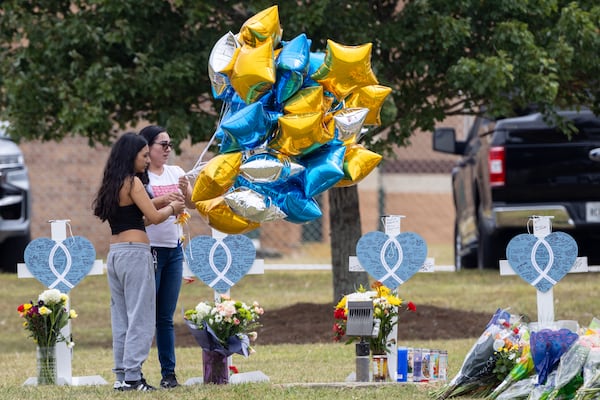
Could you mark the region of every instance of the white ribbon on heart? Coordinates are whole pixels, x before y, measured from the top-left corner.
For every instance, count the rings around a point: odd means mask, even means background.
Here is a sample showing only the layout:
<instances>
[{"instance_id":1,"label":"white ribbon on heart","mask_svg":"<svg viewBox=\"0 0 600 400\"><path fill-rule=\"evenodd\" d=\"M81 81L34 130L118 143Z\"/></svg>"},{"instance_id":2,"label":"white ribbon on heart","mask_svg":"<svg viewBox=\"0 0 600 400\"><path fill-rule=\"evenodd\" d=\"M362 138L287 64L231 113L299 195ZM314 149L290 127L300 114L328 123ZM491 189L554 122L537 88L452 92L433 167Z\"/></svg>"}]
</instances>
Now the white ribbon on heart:
<instances>
[{"instance_id":1,"label":"white ribbon on heart","mask_svg":"<svg viewBox=\"0 0 600 400\"><path fill-rule=\"evenodd\" d=\"M72 259L70 254L67 248L61 243L56 242L50 252L48 261L50 269L54 275L57 279L49 286L49 289L53 289L61 282L71 289L75 286L65 279L66 276L70 270L72 265ZM59 248L63 251L66 257L66 263L64 271L60 274L55 267L53 262L54 256L56 252Z\"/></svg>"},{"instance_id":2,"label":"white ribbon on heart","mask_svg":"<svg viewBox=\"0 0 600 400\"><path fill-rule=\"evenodd\" d=\"M211 288L217 284L221 280L230 286L233 286L235 283L230 280L226 275L228 271L232 265L232 259L231 252L227 245L219 238L218 238L211 248L209 254L209 264L212 270L217 276L209 285ZM219 245L224 249L227 259L225 267L221 272L214 263L214 255Z\"/></svg>"},{"instance_id":3,"label":"white ribbon on heart","mask_svg":"<svg viewBox=\"0 0 600 400\"><path fill-rule=\"evenodd\" d=\"M403 260L403 252L402 248L400 244L395 237L389 237L386 241L382 247L380 254L380 260L381 264L387 272L384 276L379 279L381 282L385 282L388 277L390 277L398 282L398 286L402 285L405 282L395 274L401 264ZM398 251L398 258L395 264L390 268L387 263L385 259L385 254L387 247L393 245Z\"/></svg>"},{"instance_id":4,"label":"white ribbon on heart","mask_svg":"<svg viewBox=\"0 0 600 400\"><path fill-rule=\"evenodd\" d=\"M530 284L533 286L537 285L542 279L545 279L553 285L556 285L557 281L553 279L547 274L550 270L554 262L554 255L551 246L542 238L538 238L532 249L530 257L534 269L539 273L538 277ZM547 250L549 254L549 258L548 263L543 270L539 266L536 260L535 256L538 248L542 244Z\"/></svg>"}]
</instances>

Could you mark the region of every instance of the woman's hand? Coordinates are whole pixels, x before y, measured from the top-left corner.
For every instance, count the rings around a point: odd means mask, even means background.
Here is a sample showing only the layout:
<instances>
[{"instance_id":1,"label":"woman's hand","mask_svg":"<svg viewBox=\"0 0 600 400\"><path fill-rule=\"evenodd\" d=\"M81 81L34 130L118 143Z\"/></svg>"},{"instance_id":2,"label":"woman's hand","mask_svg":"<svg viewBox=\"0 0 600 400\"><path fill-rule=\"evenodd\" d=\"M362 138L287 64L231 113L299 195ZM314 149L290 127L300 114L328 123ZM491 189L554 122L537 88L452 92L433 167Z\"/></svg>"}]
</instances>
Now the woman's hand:
<instances>
[{"instance_id":1,"label":"woman's hand","mask_svg":"<svg viewBox=\"0 0 600 400\"><path fill-rule=\"evenodd\" d=\"M174 212L174 215L178 215L182 213L185 209L185 204L183 200L182 199L180 200L173 201L169 203L169 206L173 208Z\"/></svg>"},{"instance_id":2,"label":"woman's hand","mask_svg":"<svg viewBox=\"0 0 600 400\"><path fill-rule=\"evenodd\" d=\"M165 205L169 204L175 201L184 201L184 196L180 193L176 191L177 192L172 192L167 194L163 196L163 201Z\"/></svg>"},{"instance_id":3,"label":"woman's hand","mask_svg":"<svg viewBox=\"0 0 600 400\"><path fill-rule=\"evenodd\" d=\"M178 184L179 189L183 196L186 198L188 194L188 190L190 185L188 178L184 175L179 177Z\"/></svg>"}]
</instances>

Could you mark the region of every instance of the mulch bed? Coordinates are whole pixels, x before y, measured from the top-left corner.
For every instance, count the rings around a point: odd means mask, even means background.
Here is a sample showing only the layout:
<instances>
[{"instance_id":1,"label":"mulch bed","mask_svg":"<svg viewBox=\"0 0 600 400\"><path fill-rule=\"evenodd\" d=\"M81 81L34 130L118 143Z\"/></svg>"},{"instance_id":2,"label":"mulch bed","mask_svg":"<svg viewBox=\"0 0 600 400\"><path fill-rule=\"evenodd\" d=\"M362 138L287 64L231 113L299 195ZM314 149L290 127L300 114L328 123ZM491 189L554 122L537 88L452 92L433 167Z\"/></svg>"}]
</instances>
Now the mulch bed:
<instances>
[{"instance_id":1,"label":"mulch bed","mask_svg":"<svg viewBox=\"0 0 600 400\"><path fill-rule=\"evenodd\" d=\"M260 321L263 325L258 331L257 345L278 344L295 344L328 343L332 342L333 334L333 304L299 303L286 308L265 311ZM475 338L480 336L491 317L489 314L422 305L414 312L405 312L401 315L398 329L399 333L399 341L406 340L429 340ZM181 321L176 321L176 346L181 347L198 346L188 329Z\"/></svg>"}]
</instances>

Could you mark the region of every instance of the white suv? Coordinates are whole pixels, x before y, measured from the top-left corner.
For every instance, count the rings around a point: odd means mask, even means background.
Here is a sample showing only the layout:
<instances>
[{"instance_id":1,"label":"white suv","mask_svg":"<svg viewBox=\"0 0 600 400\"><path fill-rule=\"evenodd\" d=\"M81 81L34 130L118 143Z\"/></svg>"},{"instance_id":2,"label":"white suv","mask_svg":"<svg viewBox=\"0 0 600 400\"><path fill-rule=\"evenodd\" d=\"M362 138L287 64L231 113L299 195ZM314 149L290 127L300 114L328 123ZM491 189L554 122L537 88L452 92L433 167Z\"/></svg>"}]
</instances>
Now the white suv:
<instances>
[{"instance_id":1,"label":"white suv","mask_svg":"<svg viewBox=\"0 0 600 400\"><path fill-rule=\"evenodd\" d=\"M7 272L16 272L16 264L23 261L23 252L30 240L31 197L27 167L25 166L23 154L17 145L7 136L6 129L9 124L0 120L0 271Z\"/></svg>"}]
</instances>

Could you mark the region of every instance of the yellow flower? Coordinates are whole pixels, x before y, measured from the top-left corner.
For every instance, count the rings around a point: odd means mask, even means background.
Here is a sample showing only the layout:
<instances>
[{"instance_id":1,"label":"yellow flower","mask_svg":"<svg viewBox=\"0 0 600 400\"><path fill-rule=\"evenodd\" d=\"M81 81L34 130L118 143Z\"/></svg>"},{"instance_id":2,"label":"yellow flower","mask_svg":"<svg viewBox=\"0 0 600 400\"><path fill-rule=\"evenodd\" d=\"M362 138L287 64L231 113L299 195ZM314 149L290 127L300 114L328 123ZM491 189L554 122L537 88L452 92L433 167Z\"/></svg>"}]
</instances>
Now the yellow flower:
<instances>
[{"instance_id":1,"label":"yellow flower","mask_svg":"<svg viewBox=\"0 0 600 400\"><path fill-rule=\"evenodd\" d=\"M23 305L24 311L26 312L32 308L32 304L30 303L26 303L24 304Z\"/></svg>"},{"instance_id":2,"label":"yellow flower","mask_svg":"<svg viewBox=\"0 0 600 400\"><path fill-rule=\"evenodd\" d=\"M39 314L42 315L48 315L52 313L52 310L51 310L45 306L43 306L39 308Z\"/></svg>"},{"instance_id":3,"label":"yellow flower","mask_svg":"<svg viewBox=\"0 0 600 400\"><path fill-rule=\"evenodd\" d=\"M336 306L336 308L344 308L346 307L347 297L348 296L344 296L338 303Z\"/></svg>"},{"instance_id":4,"label":"yellow flower","mask_svg":"<svg viewBox=\"0 0 600 400\"><path fill-rule=\"evenodd\" d=\"M398 297L390 295L386 295L385 298L388 303L393 306L397 306L401 305L402 301Z\"/></svg>"},{"instance_id":5,"label":"yellow flower","mask_svg":"<svg viewBox=\"0 0 600 400\"><path fill-rule=\"evenodd\" d=\"M78 317L78 315L74 309L71 309L69 312L69 317L72 319L74 319Z\"/></svg>"},{"instance_id":6,"label":"yellow flower","mask_svg":"<svg viewBox=\"0 0 600 400\"><path fill-rule=\"evenodd\" d=\"M63 293L61 293L60 296L61 302L65 304L67 303L68 299L68 295Z\"/></svg>"}]
</instances>

